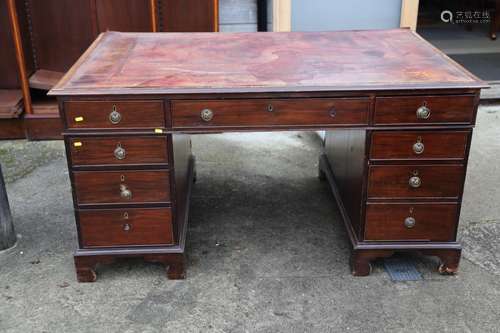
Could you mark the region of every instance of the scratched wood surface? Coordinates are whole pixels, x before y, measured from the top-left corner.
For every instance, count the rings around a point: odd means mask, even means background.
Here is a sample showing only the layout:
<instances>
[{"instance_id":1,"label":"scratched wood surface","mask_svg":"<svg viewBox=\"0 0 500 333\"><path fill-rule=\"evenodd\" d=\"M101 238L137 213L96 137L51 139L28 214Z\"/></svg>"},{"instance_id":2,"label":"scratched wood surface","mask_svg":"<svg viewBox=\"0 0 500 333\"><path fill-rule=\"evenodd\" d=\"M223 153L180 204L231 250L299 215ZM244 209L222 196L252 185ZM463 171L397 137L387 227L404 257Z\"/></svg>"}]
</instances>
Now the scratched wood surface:
<instances>
[{"instance_id":1,"label":"scratched wood surface","mask_svg":"<svg viewBox=\"0 0 500 333\"><path fill-rule=\"evenodd\" d=\"M484 83L444 55L416 34L406 29L390 30L330 32L254 33L127 33L109 32L102 34L89 50L52 91L54 95L128 93L169 93L268 92L403 89L468 88L482 87Z\"/></svg>"}]
</instances>

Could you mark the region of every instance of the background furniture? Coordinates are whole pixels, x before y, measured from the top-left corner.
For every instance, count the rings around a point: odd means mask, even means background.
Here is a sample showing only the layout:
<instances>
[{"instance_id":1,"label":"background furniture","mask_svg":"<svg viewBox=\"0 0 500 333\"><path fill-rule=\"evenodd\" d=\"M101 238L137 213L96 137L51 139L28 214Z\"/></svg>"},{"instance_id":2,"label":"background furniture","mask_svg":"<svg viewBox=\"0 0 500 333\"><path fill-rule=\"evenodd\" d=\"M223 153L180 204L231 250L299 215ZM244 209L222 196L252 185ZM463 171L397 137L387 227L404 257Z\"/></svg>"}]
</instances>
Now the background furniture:
<instances>
[{"instance_id":1,"label":"background furniture","mask_svg":"<svg viewBox=\"0 0 500 333\"><path fill-rule=\"evenodd\" d=\"M408 29L367 31L308 33L150 35L112 32L101 35L84 56L49 94L58 98L65 129L64 133L79 239L75 262L78 281L95 281L95 265L126 257L140 257L165 264L169 278L183 278L190 189L195 176L189 133L304 129L327 131L324 153L320 158L319 175L330 182L352 245L352 271L354 275L370 274L370 261L401 251L414 251L440 257L440 273L457 272L461 249L456 236L470 144L481 89L486 85Z\"/></svg>"},{"instance_id":2,"label":"background furniture","mask_svg":"<svg viewBox=\"0 0 500 333\"><path fill-rule=\"evenodd\" d=\"M0 118L9 118L0 120L0 139L27 137L31 140L60 138L62 127L55 98L46 97L46 92L54 85L89 46L98 34L107 30L145 32L151 31L184 32L218 31L218 0L42 0L7 0L0 3L0 34L2 46L0 52L0 69L8 75L0 77ZM25 111L24 119L20 115Z\"/></svg>"}]
</instances>

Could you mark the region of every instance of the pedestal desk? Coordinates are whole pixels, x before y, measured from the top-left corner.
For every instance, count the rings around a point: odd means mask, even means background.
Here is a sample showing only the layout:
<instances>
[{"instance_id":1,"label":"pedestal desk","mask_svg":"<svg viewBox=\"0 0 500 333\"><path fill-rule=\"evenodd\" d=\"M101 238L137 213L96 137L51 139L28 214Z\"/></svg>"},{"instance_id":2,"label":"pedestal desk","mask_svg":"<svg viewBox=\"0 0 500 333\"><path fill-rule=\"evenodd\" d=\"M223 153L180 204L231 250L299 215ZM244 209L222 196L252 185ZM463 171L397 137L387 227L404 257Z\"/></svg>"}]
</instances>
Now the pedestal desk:
<instances>
[{"instance_id":1,"label":"pedestal desk","mask_svg":"<svg viewBox=\"0 0 500 333\"><path fill-rule=\"evenodd\" d=\"M415 251L441 258L440 273L457 272L461 249L456 237L469 150L482 82L410 30L398 30L292 33L126 33L108 32L101 35L50 93L58 97L60 111L65 127L64 134L78 233L78 248L74 256L78 281L95 281L95 264L111 262L120 257L141 257L145 260L165 264L169 279L185 278L185 248L190 192L195 177L194 158L191 152L190 134L233 131L326 130L324 152L319 158L319 178L329 181L341 213L352 247L352 274L369 275L370 261L401 251Z\"/></svg>"}]
</instances>

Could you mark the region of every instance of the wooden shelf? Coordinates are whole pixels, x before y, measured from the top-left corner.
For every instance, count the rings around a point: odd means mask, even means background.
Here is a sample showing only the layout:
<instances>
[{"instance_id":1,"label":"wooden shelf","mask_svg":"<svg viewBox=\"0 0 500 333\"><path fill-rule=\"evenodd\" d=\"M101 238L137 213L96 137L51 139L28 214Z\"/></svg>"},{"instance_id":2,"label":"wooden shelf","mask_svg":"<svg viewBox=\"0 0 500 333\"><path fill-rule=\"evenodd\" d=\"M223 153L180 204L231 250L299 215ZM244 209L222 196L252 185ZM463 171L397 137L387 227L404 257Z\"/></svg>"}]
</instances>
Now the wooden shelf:
<instances>
[{"instance_id":1,"label":"wooden shelf","mask_svg":"<svg viewBox=\"0 0 500 333\"><path fill-rule=\"evenodd\" d=\"M22 93L21 90L6 90L0 89L0 119L7 119L18 118L23 111L24 110Z\"/></svg>"},{"instance_id":2,"label":"wooden shelf","mask_svg":"<svg viewBox=\"0 0 500 333\"><path fill-rule=\"evenodd\" d=\"M46 98L48 99L34 100L33 99L32 105L33 111L33 115L43 115L50 116L54 115L58 117L59 115L57 100L50 98Z\"/></svg>"},{"instance_id":3,"label":"wooden shelf","mask_svg":"<svg viewBox=\"0 0 500 333\"><path fill-rule=\"evenodd\" d=\"M52 71L42 69L38 69L29 79L29 86L32 88L44 90L49 90L63 77L64 73L60 72Z\"/></svg>"}]
</instances>

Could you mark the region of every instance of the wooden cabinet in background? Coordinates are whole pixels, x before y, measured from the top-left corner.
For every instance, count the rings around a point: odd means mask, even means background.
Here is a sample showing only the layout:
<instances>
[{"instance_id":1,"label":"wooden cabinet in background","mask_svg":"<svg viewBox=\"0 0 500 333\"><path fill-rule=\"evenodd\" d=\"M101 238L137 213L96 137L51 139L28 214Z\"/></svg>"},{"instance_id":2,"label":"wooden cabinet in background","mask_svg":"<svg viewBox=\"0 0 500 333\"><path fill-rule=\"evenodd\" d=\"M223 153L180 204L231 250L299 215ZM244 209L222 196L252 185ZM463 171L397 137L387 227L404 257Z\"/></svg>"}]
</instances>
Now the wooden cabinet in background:
<instances>
[{"instance_id":1,"label":"wooden cabinet in background","mask_svg":"<svg viewBox=\"0 0 500 333\"><path fill-rule=\"evenodd\" d=\"M101 32L110 31L137 32L203 32L218 31L218 0L22 0L6 0L0 2L0 83L0 139L27 137L32 140L59 139L62 128L62 123L59 117L58 106L55 99L47 97L45 93L55 85L97 37ZM18 39L14 38L12 33L14 25L19 31ZM13 11L15 19L8 19ZM23 64L19 70L18 62ZM19 47L16 51L16 42Z\"/></svg>"}]
</instances>

